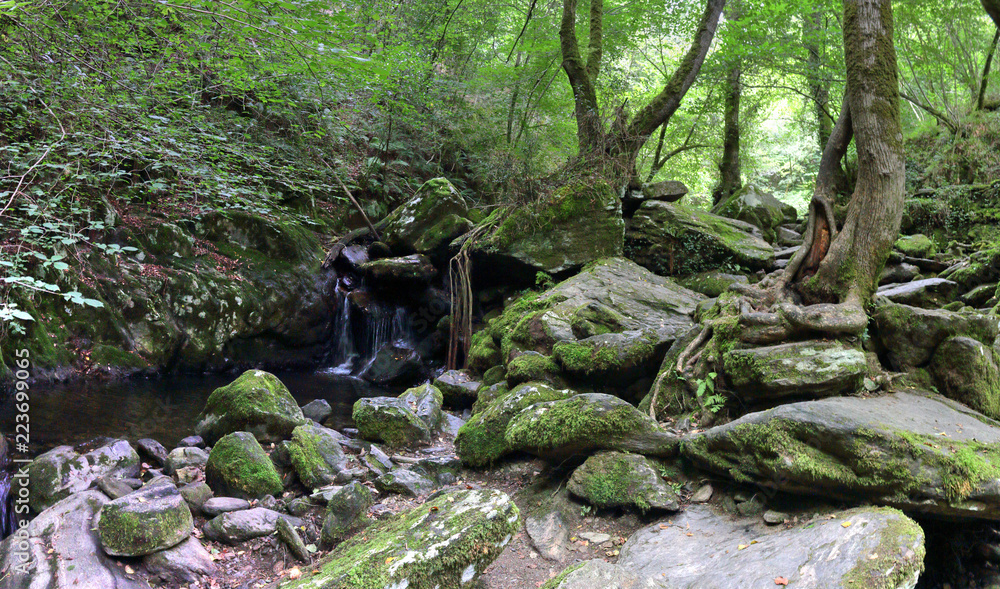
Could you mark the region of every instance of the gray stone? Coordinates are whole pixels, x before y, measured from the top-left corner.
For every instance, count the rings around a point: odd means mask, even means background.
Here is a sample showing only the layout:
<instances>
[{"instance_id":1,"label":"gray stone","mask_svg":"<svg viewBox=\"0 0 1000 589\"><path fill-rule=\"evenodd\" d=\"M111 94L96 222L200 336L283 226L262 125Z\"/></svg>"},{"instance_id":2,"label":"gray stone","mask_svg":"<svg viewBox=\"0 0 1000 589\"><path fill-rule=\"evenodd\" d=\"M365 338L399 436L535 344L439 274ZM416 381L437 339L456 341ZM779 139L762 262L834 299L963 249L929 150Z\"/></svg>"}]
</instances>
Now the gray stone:
<instances>
[{"instance_id":1,"label":"gray stone","mask_svg":"<svg viewBox=\"0 0 1000 589\"><path fill-rule=\"evenodd\" d=\"M777 577L787 578L789 587L876 587L913 589L923 568L924 534L917 524L896 510L884 508L860 508L838 513L835 518L816 521L790 529L769 529L760 524L716 515L706 506L692 506L667 525L655 524L635 533L623 546L617 565L666 589L773 587Z\"/></svg>"},{"instance_id":2,"label":"gray stone","mask_svg":"<svg viewBox=\"0 0 1000 589\"><path fill-rule=\"evenodd\" d=\"M471 377L467 370L451 370L444 373L433 381L434 386L438 388L443 394L444 405L451 408L464 409L472 406L477 399L477 391L481 383Z\"/></svg>"},{"instance_id":3,"label":"gray stone","mask_svg":"<svg viewBox=\"0 0 1000 589\"><path fill-rule=\"evenodd\" d=\"M876 294L882 296L895 303L931 309L940 307L955 300L958 293L958 284L949 280L938 278L930 278L899 284L887 284L879 288Z\"/></svg>"},{"instance_id":4,"label":"gray stone","mask_svg":"<svg viewBox=\"0 0 1000 589\"><path fill-rule=\"evenodd\" d=\"M837 341L810 340L765 347L731 350L723 355L723 368L731 384L740 394L741 399L751 403L791 396L808 396L819 397L853 392L857 390L867 370L867 362L863 352Z\"/></svg>"},{"instance_id":5,"label":"gray stone","mask_svg":"<svg viewBox=\"0 0 1000 589\"><path fill-rule=\"evenodd\" d=\"M203 530L206 538L231 544L235 544L259 537L271 535L275 532L278 519L283 518L296 527L302 525L302 520L275 511L262 508L254 508L247 510L243 510L223 513L206 523Z\"/></svg>"},{"instance_id":6,"label":"gray stone","mask_svg":"<svg viewBox=\"0 0 1000 589\"><path fill-rule=\"evenodd\" d=\"M440 432L453 437L457 436L461 428L466 422L466 420L446 412L444 412L440 428Z\"/></svg>"},{"instance_id":7,"label":"gray stone","mask_svg":"<svg viewBox=\"0 0 1000 589\"><path fill-rule=\"evenodd\" d=\"M942 394L994 419L1000 419L1000 363L993 348L985 345L974 339L966 337L953 337L942 342L935 352L931 362L931 371Z\"/></svg>"},{"instance_id":8,"label":"gray stone","mask_svg":"<svg viewBox=\"0 0 1000 589\"><path fill-rule=\"evenodd\" d=\"M698 488L692 496L690 501L693 503L705 503L709 501L713 494L714 490L711 484L705 484Z\"/></svg>"},{"instance_id":9,"label":"gray stone","mask_svg":"<svg viewBox=\"0 0 1000 589\"><path fill-rule=\"evenodd\" d=\"M592 543L599 544L607 542L611 539L610 535L605 533L591 532L580 532L578 535L582 538Z\"/></svg>"},{"instance_id":10,"label":"gray stone","mask_svg":"<svg viewBox=\"0 0 1000 589\"><path fill-rule=\"evenodd\" d=\"M798 246L803 243L803 236L798 232L780 225L776 230L776 235L777 243L783 247Z\"/></svg>"},{"instance_id":11,"label":"gray stone","mask_svg":"<svg viewBox=\"0 0 1000 589\"><path fill-rule=\"evenodd\" d=\"M561 514L557 509L541 514L528 516L525 520L525 529L533 546L544 558L555 561L562 561L568 557L569 531Z\"/></svg>"},{"instance_id":12,"label":"gray stone","mask_svg":"<svg viewBox=\"0 0 1000 589\"><path fill-rule=\"evenodd\" d=\"M190 536L193 529L193 519L189 508L172 481L165 477L154 480L130 494L105 504L99 512L97 525L99 538L106 554L117 556L142 556L174 546Z\"/></svg>"},{"instance_id":13,"label":"gray stone","mask_svg":"<svg viewBox=\"0 0 1000 589\"><path fill-rule=\"evenodd\" d=\"M190 467L204 467L208 460L209 455L205 450L195 447L178 447L171 451L164 462L164 472L167 474L173 474L180 469Z\"/></svg>"},{"instance_id":14,"label":"gray stone","mask_svg":"<svg viewBox=\"0 0 1000 589\"><path fill-rule=\"evenodd\" d=\"M215 390L209 397L203 410L196 420L195 432L213 446L217 440L230 433L238 431L250 432L261 442L278 442L289 437L293 429L306 421L298 405L284 384L272 374L259 370L248 370L230 384Z\"/></svg>"},{"instance_id":15,"label":"gray stone","mask_svg":"<svg viewBox=\"0 0 1000 589\"><path fill-rule=\"evenodd\" d=\"M668 180L655 183L644 184L640 192L645 200L658 200L668 202L675 202L679 200L689 192L688 187L682 182L674 180Z\"/></svg>"},{"instance_id":16,"label":"gray stone","mask_svg":"<svg viewBox=\"0 0 1000 589\"><path fill-rule=\"evenodd\" d=\"M965 335L990 346L1000 333L996 319L983 314L950 312L942 310L932 310L892 303L884 299L876 298L877 308L872 317L878 328L878 336L885 348L892 368L902 371L927 364L939 344L950 337Z\"/></svg>"},{"instance_id":17,"label":"gray stone","mask_svg":"<svg viewBox=\"0 0 1000 589\"><path fill-rule=\"evenodd\" d=\"M206 516L213 517L220 515L224 513L249 509L250 505L249 501L240 498L228 497L214 497L203 503L202 510Z\"/></svg>"},{"instance_id":18,"label":"gray stone","mask_svg":"<svg viewBox=\"0 0 1000 589\"><path fill-rule=\"evenodd\" d=\"M103 477L97 480L97 487L105 493L112 500L120 498L133 492L133 488L125 483L120 479L107 477Z\"/></svg>"},{"instance_id":19,"label":"gray stone","mask_svg":"<svg viewBox=\"0 0 1000 589\"><path fill-rule=\"evenodd\" d=\"M162 444L153 439L145 438L137 441L136 445L139 455L154 465L160 467L164 466L167 458L167 451Z\"/></svg>"},{"instance_id":20,"label":"gray stone","mask_svg":"<svg viewBox=\"0 0 1000 589\"><path fill-rule=\"evenodd\" d=\"M520 528L519 512L510 497L497 490L468 490L441 495L396 517L380 521L341 544L318 563L318 575L305 575L297 581L281 584L282 589L350 586L359 566L363 566L367 578L376 579L375 586L419 588L473 586L486 568L502 551ZM357 555L365 555L364 562L359 562Z\"/></svg>"},{"instance_id":21,"label":"gray stone","mask_svg":"<svg viewBox=\"0 0 1000 589\"><path fill-rule=\"evenodd\" d=\"M392 397L373 397L359 399L354 406L352 415L361 436L367 440L384 442L390 446L403 446L430 442L431 431L402 398Z\"/></svg>"},{"instance_id":22,"label":"gray stone","mask_svg":"<svg viewBox=\"0 0 1000 589\"><path fill-rule=\"evenodd\" d=\"M997 289L997 283L990 283L977 286L960 297L963 304L975 308L981 308L989 306L989 302L995 297Z\"/></svg>"},{"instance_id":23,"label":"gray stone","mask_svg":"<svg viewBox=\"0 0 1000 589\"><path fill-rule=\"evenodd\" d=\"M460 223L469 213L464 197L446 178L434 178L424 183L408 201L390 213L383 222L382 238L393 251L431 253L448 243L470 227Z\"/></svg>"},{"instance_id":24,"label":"gray stone","mask_svg":"<svg viewBox=\"0 0 1000 589\"><path fill-rule=\"evenodd\" d=\"M626 252L630 259L662 276L695 273L719 268L726 264L735 265L750 271L770 268L774 262L775 250L760 235L760 230L751 224L715 215L702 210L656 201L644 203L633 218L626 232Z\"/></svg>"},{"instance_id":25,"label":"gray stone","mask_svg":"<svg viewBox=\"0 0 1000 589\"><path fill-rule=\"evenodd\" d=\"M390 388L411 386L424 380L426 375L426 369L420 358L419 354L414 350L392 344L388 344L379 349L369 366L362 371L360 377L367 381L382 387Z\"/></svg>"},{"instance_id":26,"label":"gray stone","mask_svg":"<svg viewBox=\"0 0 1000 589\"><path fill-rule=\"evenodd\" d=\"M438 274L438 270L425 255L414 254L407 256L380 259L360 265L359 269L369 282L377 286L403 288L429 284Z\"/></svg>"},{"instance_id":27,"label":"gray stone","mask_svg":"<svg viewBox=\"0 0 1000 589\"><path fill-rule=\"evenodd\" d=\"M300 561L307 563L311 561L310 554L306 546L301 537L294 527L289 523L287 519L279 518L276 523L276 529L280 540L286 544L293 555Z\"/></svg>"},{"instance_id":28,"label":"gray stone","mask_svg":"<svg viewBox=\"0 0 1000 589\"><path fill-rule=\"evenodd\" d=\"M437 486L435 482L417 473L407 469L401 468L397 468L375 479L375 485L378 490L385 493L396 493L409 496L418 496L425 495L434 490Z\"/></svg>"},{"instance_id":29,"label":"gray stone","mask_svg":"<svg viewBox=\"0 0 1000 589\"><path fill-rule=\"evenodd\" d=\"M192 537L171 548L148 555L143 558L143 564L150 573L157 576L161 581L185 584L196 583L206 577L216 574L218 569L211 555L197 538Z\"/></svg>"},{"instance_id":30,"label":"gray stone","mask_svg":"<svg viewBox=\"0 0 1000 589\"><path fill-rule=\"evenodd\" d=\"M316 399L301 407L302 412L304 417L312 420L320 424L322 424L324 420L332 414L332 409L328 401L324 399Z\"/></svg>"},{"instance_id":31,"label":"gray stone","mask_svg":"<svg viewBox=\"0 0 1000 589\"><path fill-rule=\"evenodd\" d=\"M762 231L765 239L771 242L777 241L775 231L781 223L785 222L785 205L775 198L773 194L765 191L752 184L748 184L720 202L713 207L712 213L739 220L756 226Z\"/></svg>"},{"instance_id":32,"label":"gray stone","mask_svg":"<svg viewBox=\"0 0 1000 589\"><path fill-rule=\"evenodd\" d=\"M743 275L731 274L716 270L712 270L706 272L674 278L679 284L694 291L713 298L718 297L725 292L734 284L740 284L745 285L749 284L749 279Z\"/></svg>"},{"instance_id":33,"label":"gray stone","mask_svg":"<svg viewBox=\"0 0 1000 589\"><path fill-rule=\"evenodd\" d=\"M139 456L125 440L112 440L82 455L69 446L59 446L35 458L27 467L29 486L29 504L33 512L39 513L70 495L90 488L93 483L102 477L117 478L132 478L139 475Z\"/></svg>"},{"instance_id":34,"label":"gray stone","mask_svg":"<svg viewBox=\"0 0 1000 589\"><path fill-rule=\"evenodd\" d=\"M442 418L443 394L431 384L427 383L407 390L399 396L400 400L407 404L410 409L424 422L428 430L432 432L438 431Z\"/></svg>"},{"instance_id":35,"label":"gray stone","mask_svg":"<svg viewBox=\"0 0 1000 589\"><path fill-rule=\"evenodd\" d=\"M213 498L213 493L210 487L204 481L198 481L180 487L179 491L193 512L202 514L205 503Z\"/></svg>"},{"instance_id":36,"label":"gray stone","mask_svg":"<svg viewBox=\"0 0 1000 589\"><path fill-rule=\"evenodd\" d=\"M389 456L375 444L365 443L365 445L361 450L361 454L360 459L363 464L378 476L384 474L394 466Z\"/></svg>"},{"instance_id":37,"label":"gray stone","mask_svg":"<svg viewBox=\"0 0 1000 589\"><path fill-rule=\"evenodd\" d=\"M900 263L896 264L887 264L883 270L879 281L879 285L896 284L906 283L912 281L920 274L920 270L917 266L907 263Z\"/></svg>"},{"instance_id":38,"label":"gray stone","mask_svg":"<svg viewBox=\"0 0 1000 589\"><path fill-rule=\"evenodd\" d=\"M308 488L316 488L333 483L343 483L349 481L351 477L347 471L348 459L342 449L337 436L330 429L315 425L303 425L294 429L288 449L290 460L300 481Z\"/></svg>"},{"instance_id":39,"label":"gray stone","mask_svg":"<svg viewBox=\"0 0 1000 589\"><path fill-rule=\"evenodd\" d=\"M651 579L643 578L624 567L601 560L588 560L569 569L552 584L545 586L554 589L654 589L659 586Z\"/></svg>"},{"instance_id":40,"label":"gray stone","mask_svg":"<svg viewBox=\"0 0 1000 589\"><path fill-rule=\"evenodd\" d=\"M675 511L679 509L678 497L672 488L663 480L658 471L648 459L641 455L616 452L601 452L591 456L573 472L568 483L568 489L573 494L600 508L625 507L636 507L643 511L654 509Z\"/></svg>"},{"instance_id":41,"label":"gray stone","mask_svg":"<svg viewBox=\"0 0 1000 589\"><path fill-rule=\"evenodd\" d=\"M787 514L773 510L766 510L763 515L763 519L766 524L775 525L784 523L793 519Z\"/></svg>"},{"instance_id":42,"label":"gray stone","mask_svg":"<svg viewBox=\"0 0 1000 589\"><path fill-rule=\"evenodd\" d=\"M374 499L373 492L363 485L355 481L339 489L330 495L327 504L327 508L321 533L321 540L324 545L330 546L352 531L368 525L370 521L366 513L373 503Z\"/></svg>"},{"instance_id":43,"label":"gray stone","mask_svg":"<svg viewBox=\"0 0 1000 589\"><path fill-rule=\"evenodd\" d=\"M681 452L697 466L742 482L782 491L849 501L867 501L925 514L956 519L1000 520L1000 477L995 456L1000 452L1000 424L959 404L936 395L901 392L872 398L842 397L788 404L766 411L748 414L734 421L685 438Z\"/></svg>"},{"instance_id":44,"label":"gray stone","mask_svg":"<svg viewBox=\"0 0 1000 589\"><path fill-rule=\"evenodd\" d=\"M178 443L178 447L191 447L204 448L206 447L205 440L201 436L197 435L192 435L184 438Z\"/></svg>"},{"instance_id":45,"label":"gray stone","mask_svg":"<svg viewBox=\"0 0 1000 589\"><path fill-rule=\"evenodd\" d=\"M6 571L2 581L3 587L14 589L148 589L148 585L118 566L118 562L106 556L100 546L94 521L97 512L110 501L98 490L85 490L66 497L41 513L17 534L7 537L0 545L0 570Z\"/></svg>"}]
</instances>

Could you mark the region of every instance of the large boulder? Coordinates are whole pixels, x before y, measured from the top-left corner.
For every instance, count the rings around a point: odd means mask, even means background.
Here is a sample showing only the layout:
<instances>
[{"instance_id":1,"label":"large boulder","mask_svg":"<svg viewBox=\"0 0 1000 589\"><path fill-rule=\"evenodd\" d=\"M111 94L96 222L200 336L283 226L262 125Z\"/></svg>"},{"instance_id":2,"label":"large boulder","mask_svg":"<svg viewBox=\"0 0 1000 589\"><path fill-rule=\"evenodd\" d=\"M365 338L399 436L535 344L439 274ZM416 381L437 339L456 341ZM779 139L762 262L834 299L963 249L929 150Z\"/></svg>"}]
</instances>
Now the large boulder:
<instances>
[{"instance_id":1,"label":"large boulder","mask_svg":"<svg viewBox=\"0 0 1000 589\"><path fill-rule=\"evenodd\" d=\"M381 224L383 228L381 237L392 250L402 253L409 253L413 252L429 254L434 252L471 228L471 222L467 221L468 209L465 199L457 189L445 178L434 178L424 183L408 201L393 211Z\"/></svg>"},{"instance_id":2,"label":"large boulder","mask_svg":"<svg viewBox=\"0 0 1000 589\"><path fill-rule=\"evenodd\" d=\"M776 239L775 231L781 223L785 222L787 205L776 199L772 193L764 191L752 184L748 184L714 206L711 213L738 220L755 225L762 231L766 240L773 243Z\"/></svg>"},{"instance_id":3,"label":"large boulder","mask_svg":"<svg viewBox=\"0 0 1000 589\"><path fill-rule=\"evenodd\" d=\"M415 350L393 344L387 344L379 349L372 361L361 373L360 377L367 381L382 387L393 387L410 386L425 379L427 371L419 355Z\"/></svg>"},{"instance_id":4,"label":"large boulder","mask_svg":"<svg viewBox=\"0 0 1000 589\"><path fill-rule=\"evenodd\" d=\"M519 530L520 514L512 499L502 492L493 490L470 490L444 494L396 517L378 523L343 543L320 561L314 574L303 574L301 579L280 584L283 589L331 587L409 587L413 589L471 586Z\"/></svg>"},{"instance_id":5,"label":"large boulder","mask_svg":"<svg viewBox=\"0 0 1000 589\"><path fill-rule=\"evenodd\" d=\"M687 274L723 268L753 271L770 268L774 262L774 248L761 238L759 229L751 224L712 214L706 211L653 200L642 205L633 218L626 232L625 250L626 256L659 275Z\"/></svg>"},{"instance_id":6,"label":"large boulder","mask_svg":"<svg viewBox=\"0 0 1000 589\"><path fill-rule=\"evenodd\" d=\"M314 425L303 425L293 429L291 442L287 445L291 462L300 481L308 488L318 488L329 484L347 482L352 477L347 471L348 459L340 445L340 434L325 427Z\"/></svg>"},{"instance_id":7,"label":"large boulder","mask_svg":"<svg viewBox=\"0 0 1000 589\"><path fill-rule=\"evenodd\" d=\"M652 581L654 587L673 589L711 587L717 589L777 586L779 577L785 579L789 587L912 589L923 570L924 534L919 525L898 511L888 508L857 508L787 528L767 529L761 524L714 514L706 506L691 506L667 525L653 524L633 534L622 548L616 567Z\"/></svg>"},{"instance_id":8,"label":"large boulder","mask_svg":"<svg viewBox=\"0 0 1000 589\"><path fill-rule=\"evenodd\" d=\"M557 363L571 377L596 380L625 389L635 378L654 372L663 354L679 333L685 333L692 324L691 315L703 297L622 258L609 258L600 261L543 293L526 295L505 309L502 315L491 322L485 335L478 338L480 347L485 345L484 338L500 349L502 361L508 363L522 353L531 351L554 357Z\"/></svg>"},{"instance_id":9,"label":"large boulder","mask_svg":"<svg viewBox=\"0 0 1000 589\"><path fill-rule=\"evenodd\" d=\"M250 499L258 499L268 495L275 495L283 490L281 479L273 463L253 435L247 432L233 432L220 439L212 449L205 470L206 481L216 495Z\"/></svg>"},{"instance_id":10,"label":"large boulder","mask_svg":"<svg viewBox=\"0 0 1000 589\"><path fill-rule=\"evenodd\" d=\"M541 589L592 589L596 588L631 589L656 589L658 586L654 580L642 577L624 567L601 560L594 559L586 561L569 567L545 584Z\"/></svg>"},{"instance_id":11,"label":"large boulder","mask_svg":"<svg viewBox=\"0 0 1000 589\"><path fill-rule=\"evenodd\" d=\"M400 400L408 406L427 427L432 432L439 431L444 415L442 410L443 402L443 393L432 384L426 383L406 390L399 396Z\"/></svg>"},{"instance_id":12,"label":"large boulder","mask_svg":"<svg viewBox=\"0 0 1000 589\"><path fill-rule=\"evenodd\" d=\"M689 189L683 182L672 180L646 184L639 190L627 189L622 198L623 216L627 219L631 218L643 203L650 200L658 200L668 202L676 202L688 194Z\"/></svg>"},{"instance_id":13,"label":"large boulder","mask_svg":"<svg viewBox=\"0 0 1000 589\"><path fill-rule=\"evenodd\" d=\"M622 399L605 394L592 393L572 396L566 399L539 403L529 406L516 415L507 426L505 440L510 450L523 451L549 459L560 460L573 456L585 455L597 450L617 450L653 456L668 457L676 455L679 446L678 439L662 430L653 420Z\"/></svg>"},{"instance_id":14,"label":"large boulder","mask_svg":"<svg viewBox=\"0 0 1000 589\"><path fill-rule=\"evenodd\" d=\"M371 521L367 516L367 511L374 501L374 496L371 490L355 480L340 489L329 498L321 532L321 540L324 545L331 546L352 531L368 525Z\"/></svg>"},{"instance_id":15,"label":"large boulder","mask_svg":"<svg viewBox=\"0 0 1000 589\"><path fill-rule=\"evenodd\" d=\"M958 294L958 284L949 280L938 278L930 278L898 284L887 284L879 288L876 294L896 303L931 309L939 308L955 300Z\"/></svg>"},{"instance_id":16,"label":"large boulder","mask_svg":"<svg viewBox=\"0 0 1000 589\"><path fill-rule=\"evenodd\" d=\"M133 478L138 476L140 461L139 456L125 440L111 440L96 448L82 454L69 446L60 446L40 455L31 462L27 469L29 485L29 505L33 512L39 513L72 494L86 490L100 478Z\"/></svg>"},{"instance_id":17,"label":"large boulder","mask_svg":"<svg viewBox=\"0 0 1000 589\"><path fill-rule=\"evenodd\" d=\"M442 374L433 381L433 385L442 392L444 405L451 408L463 409L471 407L477 399L477 391L481 383L473 378L467 370L450 370Z\"/></svg>"},{"instance_id":18,"label":"large boulder","mask_svg":"<svg viewBox=\"0 0 1000 589\"><path fill-rule=\"evenodd\" d=\"M464 464L475 467L487 466L505 455L510 451L505 439L506 428L512 418L522 410L536 403L564 399L572 395L572 390L557 390L539 383L527 383L516 387L491 402L486 409L473 416L459 431L455 439L456 451Z\"/></svg>"},{"instance_id":19,"label":"large boulder","mask_svg":"<svg viewBox=\"0 0 1000 589\"><path fill-rule=\"evenodd\" d=\"M426 443L430 441L431 429L417 415L407 402L397 397L373 397L360 399L354 404L352 416L361 437L367 440L385 443L395 447Z\"/></svg>"},{"instance_id":20,"label":"large boulder","mask_svg":"<svg viewBox=\"0 0 1000 589\"><path fill-rule=\"evenodd\" d=\"M589 178L571 181L531 205L517 208L501 221L496 231L475 245L472 251L489 257L491 265L508 278L533 283L537 272L556 274L577 269L592 261L609 256L622 255L624 228L620 198L605 180ZM497 219L489 218L483 223L493 223Z\"/></svg>"},{"instance_id":21,"label":"large boulder","mask_svg":"<svg viewBox=\"0 0 1000 589\"><path fill-rule=\"evenodd\" d=\"M56 503L31 520L26 526L0 543L0 582L4 588L19 589L148 589L148 585L127 574L120 564L107 556L101 548L94 520L97 513L110 500L98 490L86 490L69 496Z\"/></svg>"},{"instance_id":22,"label":"large boulder","mask_svg":"<svg viewBox=\"0 0 1000 589\"><path fill-rule=\"evenodd\" d=\"M403 257L385 258L364 263L359 266L360 271L373 285L399 288L404 287L426 285L439 273L427 257L419 254L413 254Z\"/></svg>"},{"instance_id":23,"label":"large boulder","mask_svg":"<svg viewBox=\"0 0 1000 589\"><path fill-rule=\"evenodd\" d=\"M966 337L952 337L940 344L935 352L931 362L931 371L942 394L994 419L1000 419L1000 368L995 350L974 339Z\"/></svg>"},{"instance_id":24,"label":"large boulder","mask_svg":"<svg viewBox=\"0 0 1000 589\"><path fill-rule=\"evenodd\" d=\"M193 518L187 504L172 481L164 476L151 481L139 490L104 505L98 515L98 531L103 549L108 554L118 556L142 556L170 548L187 539L193 531Z\"/></svg>"},{"instance_id":25,"label":"large boulder","mask_svg":"<svg viewBox=\"0 0 1000 589\"><path fill-rule=\"evenodd\" d=\"M601 452L591 456L573 472L568 483L568 489L573 494L600 508L625 507L634 507L644 511L651 509L677 511L679 506L677 493L663 479L655 465L646 457L636 454L617 452Z\"/></svg>"},{"instance_id":26,"label":"large boulder","mask_svg":"<svg viewBox=\"0 0 1000 589\"><path fill-rule=\"evenodd\" d=\"M252 433L259 441L277 442L290 437L292 429L307 422L298 405L284 384L275 375L259 370L248 370L230 384L217 389L210 395L205 407L197 419L195 430L210 445L223 436L236 431L246 431Z\"/></svg>"},{"instance_id":27,"label":"large boulder","mask_svg":"<svg viewBox=\"0 0 1000 589\"><path fill-rule=\"evenodd\" d=\"M741 482L792 493L815 495L846 501L862 500L942 517L1000 520L1000 423L939 396L902 392L873 398L841 397L783 405L767 411L748 414L734 421L685 438L681 452L697 466Z\"/></svg>"},{"instance_id":28,"label":"large boulder","mask_svg":"<svg viewBox=\"0 0 1000 589\"><path fill-rule=\"evenodd\" d=\"M884 299L876 299L878 305L873 317L881 342L887 350L889 362L895 370L904 370L925 365L931 358L939 344L950 337L959 336L970 337L990 346L1000 332L996 319L979 313L963 313L926 309L888 302Z\"/></svg>"},{"instance_id":29,"label":"large boulder","mask_svg":"<svg viewBox=\"0 0 1000 589\"><path fill-rule=\"evenodd\" d=\"M867 364L864 352L837 341L810 340L763 347L731 350L723 355L723 366L730 383L740 394L742 400L751 403L791 396L803 396L820 397L855 392L860 386L867 370Z\"/></svg>"},{"instance_id":30,"label":"large boulder","mask_svg":"<svg viewBox=\"0 0 1000 589\"><path fill-rule=\"evenodd\" d=\"M197 538L191 537L172 548L151 554L143 558L143 565L154 575L165 582L173 582L179 585L196 583L204 578L216 573L218 568L215 564L213 557Z\"/></svg>"},{"instance_id":31,"label":"large boulder","mask_svg":"<svg viewBox=\"0 0 1000 589\"><path fill-rule=\"evenodd\" d=\"M255 538L272 535L276 530L278 518L286 519L294 527L301 526L303 522L298 518L287 515L268 509L258 507L250 509L223 513L206 523L203 530L206 538L231 544L237 544Z\"/></svg>"}]
</instances>

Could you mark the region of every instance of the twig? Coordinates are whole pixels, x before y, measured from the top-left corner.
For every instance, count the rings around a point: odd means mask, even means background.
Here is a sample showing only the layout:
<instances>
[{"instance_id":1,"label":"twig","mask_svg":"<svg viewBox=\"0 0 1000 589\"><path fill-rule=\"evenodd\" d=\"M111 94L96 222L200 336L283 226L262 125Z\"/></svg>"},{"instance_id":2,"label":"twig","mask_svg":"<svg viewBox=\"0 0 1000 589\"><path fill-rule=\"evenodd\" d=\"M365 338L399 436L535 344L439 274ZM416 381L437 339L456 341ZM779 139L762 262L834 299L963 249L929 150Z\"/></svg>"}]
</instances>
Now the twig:
<instances>
[{"instance_id":1,"label":"twig","mask_svg":"<svg viewBox=\"0 0 1000 589\"><path fill-rule=\"evenodd\" d=\"M46 103L39 97L38 99L46 109L55 119L60 128L61 134L60 138L56 141L49 145L39 158L28 169L20 178L8 202L0 211L1 218L11 206L18 195L26 179L40 164L48 155L56 144L62 141L66 136L66 132L60 120Z\"/></svg>"}]
</instances>

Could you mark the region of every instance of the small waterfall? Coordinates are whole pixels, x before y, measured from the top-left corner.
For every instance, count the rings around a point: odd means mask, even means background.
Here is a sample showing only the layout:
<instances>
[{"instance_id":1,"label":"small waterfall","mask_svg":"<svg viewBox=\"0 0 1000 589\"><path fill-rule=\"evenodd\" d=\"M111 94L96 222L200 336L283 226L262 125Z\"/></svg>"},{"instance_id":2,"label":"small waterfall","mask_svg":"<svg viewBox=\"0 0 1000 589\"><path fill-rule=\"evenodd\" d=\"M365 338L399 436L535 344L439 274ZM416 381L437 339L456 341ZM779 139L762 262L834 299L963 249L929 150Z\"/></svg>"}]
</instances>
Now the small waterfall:
<instances>
[{"instance_id":1,"label":"small waterfall","mask_svg":"<svg viewBox=\"0 0 1000 589\"><path fill-rule=\"evenodd\" d=\"M15 532L17 528L16 520L13 510L13 498L10 493L12 484L11 462L9 454L9 448L5 439L0 436L0 539L5 538Z\"/></svg>"},{"instance_id":2,"label":"small waterfall","mask_svg":"<svg viewBox=\"0 0 1000 589\"><path fill-rule=\"evenodd\" d=\"M349 280L339 279L336 294L337 315L335 321L335 340L332 372L339 374L358 374L370 365L378 351L386 345L393 345L408 349L414 348L411 319L404 307L388 304L377 300L364 288L352 289Z\"/></svg>"}]
</instances>

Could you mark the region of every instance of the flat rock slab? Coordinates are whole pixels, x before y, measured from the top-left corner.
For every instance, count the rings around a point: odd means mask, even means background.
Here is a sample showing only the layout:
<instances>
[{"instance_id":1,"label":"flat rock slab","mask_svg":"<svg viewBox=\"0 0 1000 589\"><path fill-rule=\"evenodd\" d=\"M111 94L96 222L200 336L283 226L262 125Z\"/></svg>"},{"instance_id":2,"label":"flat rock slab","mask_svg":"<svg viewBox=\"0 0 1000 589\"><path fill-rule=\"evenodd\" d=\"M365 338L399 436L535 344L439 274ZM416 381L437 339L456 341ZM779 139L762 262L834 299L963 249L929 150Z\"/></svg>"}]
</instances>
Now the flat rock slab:
<instances>
[{"instance_id":1,"label":"flat rock slab","mask_svg":"<svg viewBox=\"0 0 1000 589\"><path fill-rule=\"evenodd\" d=\"M655 589L661 586L651 579L641 577L635 573L621 566L600 560L590 560L582 563L578 566L568 568L566 572L543 587L547 589Z\"/></svg>"},{"instance_id":2,"label":"flat rock slab","mask_svg":"<svg viewBox=\"0 0 1000 589\"><path fill-rule=\"evenodd\" d=\"M262 508L251 509L224 513L207 522L204 527L205 536L209 539L226 542L232 544L246 541L253 538L270 535L276 531L277 519L282 518L286 519L294 526L302 525L302 519L282 514L273 510Z\"/></svg>"},{"instance_id":3,"label":"flat rock slab","mask_svg":"<svg viewBox=\"0 0 1000 589\"><path fill-rule=\"evenodd\" d=\"M741 589L751 587L774 587L776 577L785 577L789 587L810 587L835 588L862 587L913 588L923 568L924 534L917 524L898 511L887 508L860 508L838 513L835 518L810 522L793 528L770 531L759 524L715 514L706 506L692 506L671 522L653 525L636 532L622 548L617 567L654 582L655 587L674 589Z\"/></svg>"},{"instance_id":4,"label":"flat rock slab","mask_svg":"<svg viewBox=\"0 0 1000 589\"><path fill-rule=\"evenodd\" d=\"M846 501L861 500L949 518L1000 520L1000 424L957 403L936 395L914 391L895 393L873 398L843 397L788 404L770 410L747 415L735 421L689 437L682 442L682 453L701 467L739 481L790 492L823 496Z\"/></svg>"},{"instance_id":5,"label":"flat rock slab","mask_svg":"<svg viewBox=\"0 0 1000 589\"><path fill-rule=\"evenodd\" d=\"M959 285L952 281L940 278L931 278L899 284L888 284L878 289L877 295L884 296L892 302L925 308L938 308L957 299Z\"/></svg>"},{"instance_id":6,"label":"flat rock slab","mask_svg":"<svg viewBox=\"0 0 1000 589\"><path fill-rule=\"evenodd\" d=\"M732 350L724 355L724 369L732 384L740 393L743 400L752 402L789 396L811 396L818 397L853 392L858 389L868 367L864 352L835 341L817 341L813 340L757 348Z\"/></svg>"}]
</instances>

